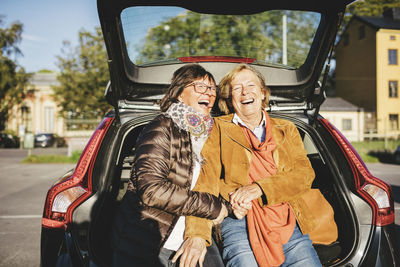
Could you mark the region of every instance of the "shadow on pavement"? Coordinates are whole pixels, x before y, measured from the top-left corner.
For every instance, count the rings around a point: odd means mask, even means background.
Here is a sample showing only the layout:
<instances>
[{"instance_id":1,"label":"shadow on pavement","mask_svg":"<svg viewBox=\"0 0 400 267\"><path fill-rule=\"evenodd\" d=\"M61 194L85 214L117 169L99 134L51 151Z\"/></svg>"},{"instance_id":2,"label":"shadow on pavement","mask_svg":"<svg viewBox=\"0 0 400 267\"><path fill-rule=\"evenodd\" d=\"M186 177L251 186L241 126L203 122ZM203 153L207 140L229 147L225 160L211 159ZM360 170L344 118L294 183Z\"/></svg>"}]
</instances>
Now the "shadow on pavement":
<instances>
[{"instance_id":1,"label":"shadow on pavement","mask_svg":"<svg viewBox=\"0 0 400 267\"><path fill-rule=\"evenodd\" d=\"M396 164L394 154L392 151L370 151L368 154L371 156L378 158L379 162L384 163L392 164Z\"/></svg>"}]
</instances>

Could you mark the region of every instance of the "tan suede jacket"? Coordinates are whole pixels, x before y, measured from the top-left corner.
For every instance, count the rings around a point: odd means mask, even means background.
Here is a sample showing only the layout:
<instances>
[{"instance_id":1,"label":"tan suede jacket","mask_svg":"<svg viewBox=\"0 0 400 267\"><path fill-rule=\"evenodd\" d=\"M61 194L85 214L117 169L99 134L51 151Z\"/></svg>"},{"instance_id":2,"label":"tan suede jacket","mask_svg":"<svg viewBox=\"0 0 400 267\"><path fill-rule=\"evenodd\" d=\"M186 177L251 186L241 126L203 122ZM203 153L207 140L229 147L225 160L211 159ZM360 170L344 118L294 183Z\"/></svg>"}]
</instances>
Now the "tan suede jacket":
<instances>
[{"instance_id":1,"label":"tan suede jacket","mask_svg":"<svg viewBox=\"0 0 400 267\"><path fill-rule=\"evenodd\" d=\"M303 234L310 232L316 226L317 220L312 216L307 203L300 197L310 190L315 174L305 151L301 137L295 125L287 120L271 118L272 134L277 146L272 154L278 169L275 175L263 178L257 181L264 194L259 200L261 205L272 205L284 202L288 202L294 212ZM217 196L220 195L229 201L229 193L242 186L248 184L249 169L252 156L252 151L241 128L232 122L233 114L215 118L214 127L202 151L205 161L194 190L211 193ZM196 217L187 217L186 224L185 238L197 236L204 238L210 245L211 239L212 221ZM321 217L325 211L321 210Z\"/></svg>"}]
</instances>

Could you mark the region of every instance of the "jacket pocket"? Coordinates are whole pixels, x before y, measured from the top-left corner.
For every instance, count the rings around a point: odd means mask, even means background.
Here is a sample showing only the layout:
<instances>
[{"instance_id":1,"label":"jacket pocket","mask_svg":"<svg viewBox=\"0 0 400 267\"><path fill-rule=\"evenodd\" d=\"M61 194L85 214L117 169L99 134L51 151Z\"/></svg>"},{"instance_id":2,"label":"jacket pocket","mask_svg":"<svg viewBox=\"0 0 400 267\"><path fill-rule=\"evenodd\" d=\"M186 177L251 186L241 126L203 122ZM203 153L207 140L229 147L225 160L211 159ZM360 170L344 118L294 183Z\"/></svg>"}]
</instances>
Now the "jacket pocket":
<instances>
[{"instance_id":1,"label":"jacket pocket","mask_svg":"<svg viewBox=\"0 0 400 267\"><path fill-rule=\"evenodd\" d=\"M300 212L296 213L296 216L299 221L300 227L302 228L303 234L309 234L310 238L314 244L330 244L336 241L338 237L338 233L337 226L334 219L334 211L332 207L322 194L319 189L311 189L306 192L300 196L299 203Z\"/></svg>"}]
</instances>

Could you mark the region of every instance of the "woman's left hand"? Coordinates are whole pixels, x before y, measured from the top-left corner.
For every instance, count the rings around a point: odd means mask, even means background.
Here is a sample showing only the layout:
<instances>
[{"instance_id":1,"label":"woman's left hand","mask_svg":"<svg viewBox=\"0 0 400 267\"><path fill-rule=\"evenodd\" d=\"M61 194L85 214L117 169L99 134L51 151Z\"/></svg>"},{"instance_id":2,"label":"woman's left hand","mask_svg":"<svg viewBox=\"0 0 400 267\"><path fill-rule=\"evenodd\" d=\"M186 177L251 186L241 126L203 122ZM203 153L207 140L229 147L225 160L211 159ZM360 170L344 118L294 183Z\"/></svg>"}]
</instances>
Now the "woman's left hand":
<instances>
[{"instance_id":1,"label":"woman's left hand","mask_svg":"<svg viewBox=\"0 0 400 267\"><path fill-rule=\"evenodd\" d=\"M233 205L244 203L247 203L262 196L263 193L260 187L256 184L251 184L249 185L243 186L239 188L235 191L230 194L230 203Z\"/></svg>"},{"instance_id":2,"label":"woman's left hand","mask_svg":"<svg viewBox=\"0 0 400 267\"><path fill-rule=\"evenodd\" d=\"M203 267L203 262L207 251L206 246L206 242L203 238L199 237L188 237L184 242L175 254L173 258L172 257L172 262L176 262L180 256L180 260L179 267L196 267L198 262L200 267Z\"/></svg>"}]
</instances>

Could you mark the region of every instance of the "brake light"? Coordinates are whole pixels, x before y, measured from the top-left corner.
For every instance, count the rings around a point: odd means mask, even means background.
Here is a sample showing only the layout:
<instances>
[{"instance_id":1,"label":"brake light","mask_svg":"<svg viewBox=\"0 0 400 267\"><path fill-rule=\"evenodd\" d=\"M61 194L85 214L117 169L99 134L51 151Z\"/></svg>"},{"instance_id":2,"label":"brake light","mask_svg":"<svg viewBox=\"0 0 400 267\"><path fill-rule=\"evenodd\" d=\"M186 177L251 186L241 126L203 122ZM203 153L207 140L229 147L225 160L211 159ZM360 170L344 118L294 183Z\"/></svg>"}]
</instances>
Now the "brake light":
<instances>
[{"instance_id":1,"label":"brake light","mask_svg":"<svg viewBox=\"0 0 400 267\"><path fill-rule=\"evenodd\" d=\"M93 165L102 141L106 133L114 118L108 117L103 120L97 127L82 153L75 169L72 175L61 178L59 182L52 186L47 193L42 221L42 226L48 228L60 228L65 227L72 221L72 213L75 207L81 203L91 195L92 191L92 177Z\"/></svg>"},{"instance_id":2,"label":"brake light","mask_svg":"<svg viewBox=\"0 0 400 267\"><path fill-rule=\"evenodd\" d=\"M178 57L179 60L184 63L204 62L221 62L240 63L248 63L246 64L252 63L257 60L254 58L245 58L241 57L225 56L189 56L187 57Z\"/></svg>"},{"instance_id":3,"label":"brake light","mask_svg":"<svg viewBox=\"0 0 400 267\"><path fill-rule=\"evenodd\" d=\"M355 180L356 189L360 196L367 201L373 210L373 225L382 226L394 223L395 218L394 213L394 205L391 187L383 181L375 177L371 174L361 158L354 148L340 132L326 119L318 119L322 124L332 135L344 153L348 162L352 169Z\"/></svg>"}]
</instances>

